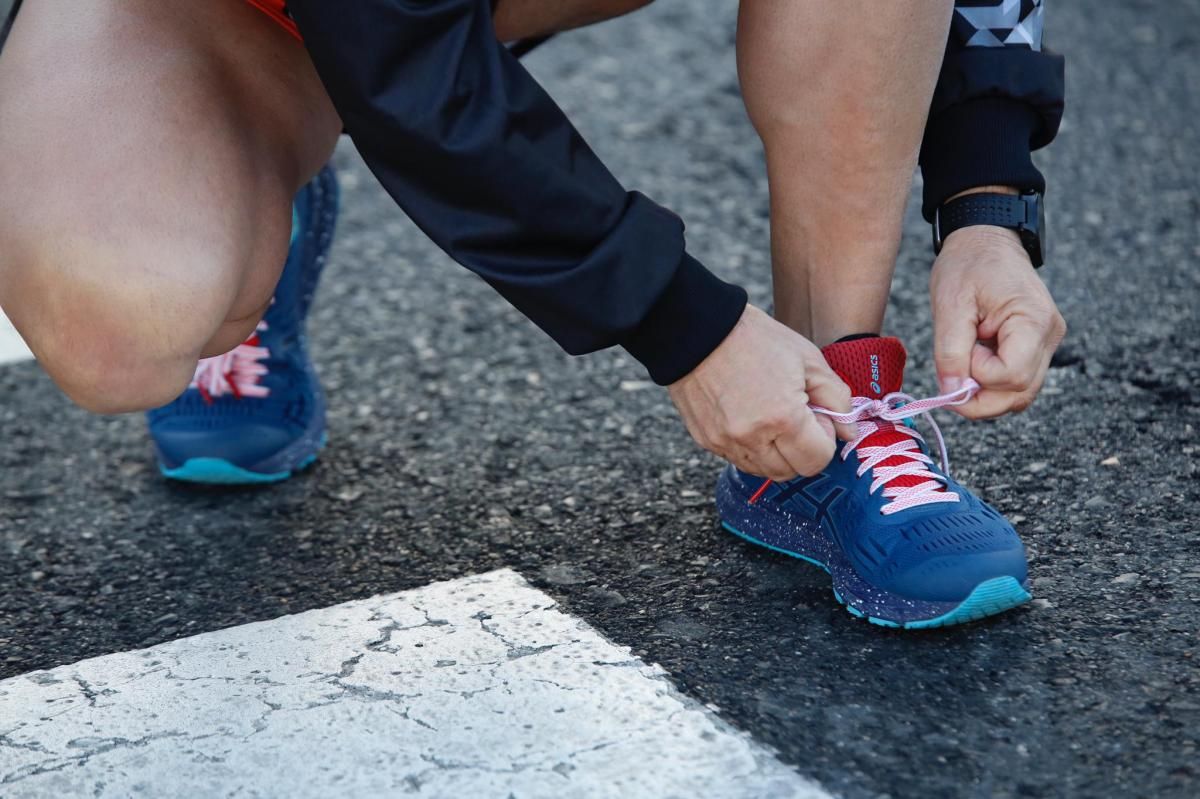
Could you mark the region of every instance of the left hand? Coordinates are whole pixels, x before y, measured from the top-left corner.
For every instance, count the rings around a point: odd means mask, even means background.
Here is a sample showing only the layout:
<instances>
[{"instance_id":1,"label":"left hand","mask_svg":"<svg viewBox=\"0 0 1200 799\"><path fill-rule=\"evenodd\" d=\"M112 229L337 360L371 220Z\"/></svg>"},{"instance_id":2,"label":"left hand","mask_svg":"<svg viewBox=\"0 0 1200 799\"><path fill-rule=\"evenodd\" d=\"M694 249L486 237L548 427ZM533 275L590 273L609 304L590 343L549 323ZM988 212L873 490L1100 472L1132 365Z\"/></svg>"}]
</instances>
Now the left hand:
<instances>
[{"instance_id":1,"label":"left hand","mask_svg":"<svg viewBox=\"0 0 1200 799\"><path fill-rule=\"evenodd\" d=\"M974 378L982 388L972 400L953 409L970 419L990 418L1027 409L1041 389L1052 356L1066 334L1066 324L1014 231L992 226L968 226L948 235L933 268L930 287L935 331L935 359L941 391L955 391L967 376Z\"/></svg>"}]
</instances>

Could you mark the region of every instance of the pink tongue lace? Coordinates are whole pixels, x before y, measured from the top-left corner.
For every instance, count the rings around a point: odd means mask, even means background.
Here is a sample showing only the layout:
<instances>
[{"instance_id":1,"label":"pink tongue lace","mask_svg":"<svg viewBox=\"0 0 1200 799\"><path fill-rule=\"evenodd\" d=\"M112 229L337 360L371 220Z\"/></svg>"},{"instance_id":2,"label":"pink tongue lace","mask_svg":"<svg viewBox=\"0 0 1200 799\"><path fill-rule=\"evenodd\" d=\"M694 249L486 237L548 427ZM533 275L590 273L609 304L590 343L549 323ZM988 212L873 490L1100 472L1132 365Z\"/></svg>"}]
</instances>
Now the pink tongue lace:
<instances>
[{"instance_id":1,"label":"pink tongue lace","mask_svg":"<svg viewBox=\"0 0 1200 799\"><path fill-rule=\"evenodd\" d=\"M920 415L926 415L937 438L943 473L949 477L949 459L943 436L929 412L938 408L964 404L978 392L980 385L969 377L960 389L953 392L919 400L900 392L889 393L880 399L852 397L852 410L848 413L838 413L819 406L810 406L812 411L826 416L837 423L857 425L858 437L844 446L841 456L844 461L854 451L861 461L857 473L860 478L870 469L874 478L870 490L872 494L883 486L883 496L892 501L882 506L882 513L887 515L924 504L959 501L957 493L945 490L942 478L927 469L933 461L921 451L918 443L924 440L919 432L897 422ZM891 441L881 446L860 446L869 438L883 432L889 433ZM748 500L752 504L759 500L773 481L767 480Z\"/></svg>"},{"instance_id":2,"label":"pink tongue lace","mask_svg":"<svg viewBox=\"0 0 1200 799\"><path fill-rule=\"evenodd\" d=\"M933 461L920 450L918 442L925 440L918 431L897 422L925 414L938 440L942 470L947 477L950 473L947 449L939 427L929 412L938 408L963 404L970 400L981 387L973 380L967 379L961 388L953 392L919 400L900 392L894 392L876 400L860 397L853 397L851 412L843 414L812 405L813 412L827 416L836 423L857 424L858 437L844 446L841 456L844 461L853 452L857 452L860 462L857 474L860 478L870 469L874 478L870 488L871 494L883 486L883 496L892 500L882 507L882 513L887 515L920 505L959 501L957 493L946 490L940 477L926 468ZM883 446L860 446L870 437L885 430L905 438Z\"/></svg>"},{"instance_id":3,"label":"pink tongue lace","mask_svg":"<svg viewBox=\"0 0 1200 799\"><path fill-rule=\"evenodd\" d=\"M252 397L261 398L269 395L269 388L260 384L258 380L269 372L268 367L261 362L270 356L270 350L262 345L257 333L267 329L266 322L259 322L255 333L242 344L225 354L201 360L198 364L190 387L197 389L206 403L212 403L215 398L231 393L235 398Z\"/></svg>"}]
</instances>

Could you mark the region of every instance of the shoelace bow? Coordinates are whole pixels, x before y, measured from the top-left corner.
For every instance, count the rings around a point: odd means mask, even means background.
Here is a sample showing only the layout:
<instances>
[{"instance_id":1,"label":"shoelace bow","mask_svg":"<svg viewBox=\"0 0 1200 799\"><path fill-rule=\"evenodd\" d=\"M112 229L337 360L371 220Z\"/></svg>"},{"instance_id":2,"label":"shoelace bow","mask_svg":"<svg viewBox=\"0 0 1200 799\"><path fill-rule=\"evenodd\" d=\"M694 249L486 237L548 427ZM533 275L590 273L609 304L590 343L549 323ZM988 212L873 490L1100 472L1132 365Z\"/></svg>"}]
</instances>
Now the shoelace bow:
<instances>
[{"instance_id":1,"label":"shoelace bow","mask_svg":"<svg viewBox=\"0 0 1200 799\"><path fill-rule=\"evenodd\" d=\"M959 390L920 400L901 392L893 392L879 399L854 396L850 413L840 413L818 406L810 406L812 411L826 416L836 423L857 425L858 437L843 446L841 457L845 461L853 451L861 460L857 472L859 478L871 469L874 479L869 490L872 494L883 486L883 496L892 501L883 506L882 513L886 515L924 504L959 501L958 493L946 490L942 477L926 468L934 461L919 448L924 439L918 431L898 422L925 414L938 441L942 471L948 477L950 473L948 453L940 428L929 412L939 408L960 405L969 401L979 391L980 385L969 377ZM861 446L866 439L881 431L896 432L907 438L886 446ZM910 485L888 485L900 477L923 478L922 482ZM755 503L773 482L768 479L749 500ZM903 462L892 465L880 465L892 458L904 458Z\"/></svg>"},{"instance_id":2,"label":"shoelace bow","mask_svg":"<svg viewBox=\"0 0 1200 799\"><path fill-rule=\"evenodd\" d=\"M218 397L231 393L236 398L250 397L261 398L269 395L269 388L259 383L260 378L269 372L268 367L262 362L270 356L270 350L261 343L258 333L267 329L266 322L259 322L255 332L246 341L227 353L217 356L203 359L198 363L190 387L196 388L206 403L210 404Z\"/></svg>"}]
</instances>

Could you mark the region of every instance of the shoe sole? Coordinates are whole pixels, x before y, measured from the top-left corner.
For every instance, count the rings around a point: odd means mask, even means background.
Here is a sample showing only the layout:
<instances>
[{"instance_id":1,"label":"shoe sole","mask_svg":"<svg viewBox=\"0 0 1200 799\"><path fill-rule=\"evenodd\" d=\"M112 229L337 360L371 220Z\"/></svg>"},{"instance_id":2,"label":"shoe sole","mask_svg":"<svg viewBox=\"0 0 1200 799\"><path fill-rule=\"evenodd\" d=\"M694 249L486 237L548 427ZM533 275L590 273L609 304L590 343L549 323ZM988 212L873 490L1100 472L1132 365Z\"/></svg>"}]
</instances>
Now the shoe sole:
<instances>
[{"instance_id":1,"label":"shoe sole","mask_svg":"<svg viewBox=\"0 0 1200 799\"><path fill-rule=\"evenodd\" d=\"M858 608L834 586L833 591L835 599L857 618L862 618L875 625L898 629L929 629L955 625L975 621L1004 612L1027 602L1032 598L1027 589L1013 576L1003 576L989 579L976 586L966 598L948 610L930 618L899 621L868 614ZM818 567L833 576L831 569L820 560L767 543L743 532L727 522L722 521L722 526L731 533L746 541L782 554L802 560Z\"/></svg>"},{"instance_id":2,"label":"shoe sole","mask_svg":"<svg viewBox=\"0 0 1200 799\"><path fill-rule=\"evenodd\" d=\"M278 483L286 480L315 463L321 450L326 445L326 436L322 435L317 451L304 457L291 469L275 472L257 472L238 466L227 460L218 458L197 458L189 459L179 467L169 468L160 463L159 468L162 475L171 480L202 485L243 486L262 485Z\"/></svg>"}]
</instances>

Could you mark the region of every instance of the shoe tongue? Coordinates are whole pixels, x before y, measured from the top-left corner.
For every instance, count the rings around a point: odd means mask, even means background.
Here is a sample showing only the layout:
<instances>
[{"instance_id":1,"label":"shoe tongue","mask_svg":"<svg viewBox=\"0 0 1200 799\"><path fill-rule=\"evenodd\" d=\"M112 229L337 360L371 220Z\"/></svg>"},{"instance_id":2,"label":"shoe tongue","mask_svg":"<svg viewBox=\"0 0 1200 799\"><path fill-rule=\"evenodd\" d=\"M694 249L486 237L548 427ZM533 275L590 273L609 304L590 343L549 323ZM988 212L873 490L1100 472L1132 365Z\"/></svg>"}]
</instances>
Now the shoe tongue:
<instances>
[{"instance_id":1,"label":"shoe tongue","mask_svg":"<svg viewBox=\"0 0 1200 799\"><path fill-rule=\"evenodd\" d=\"M854 396L877 399L902 389L906 352L898 338L871 336L841 341L825 347L822 351L831 368L846 382ZM867 447L885 447L911 438L898 430L896 423L879 421L879 429L860 443L860 449ZM923 483L928 479L909 475L901 475L888 482L889 487L910 487ZM899 466L911 460L903 456L893 456L882 461L879 466Z\"/></svg>"},{"instance_id":2,"label":"shoe tongue","mask_svg":"<svg viewBox=\"0 0 1200 799\"><path fill-rule=\"evenodd\" d=\"M842 341L826 346L822 351L831 368L847 383L853 395L874 399L900 390L903 384L903 374L907 353L898 338L871 336Z\"/></svg>"}]
</instances>

